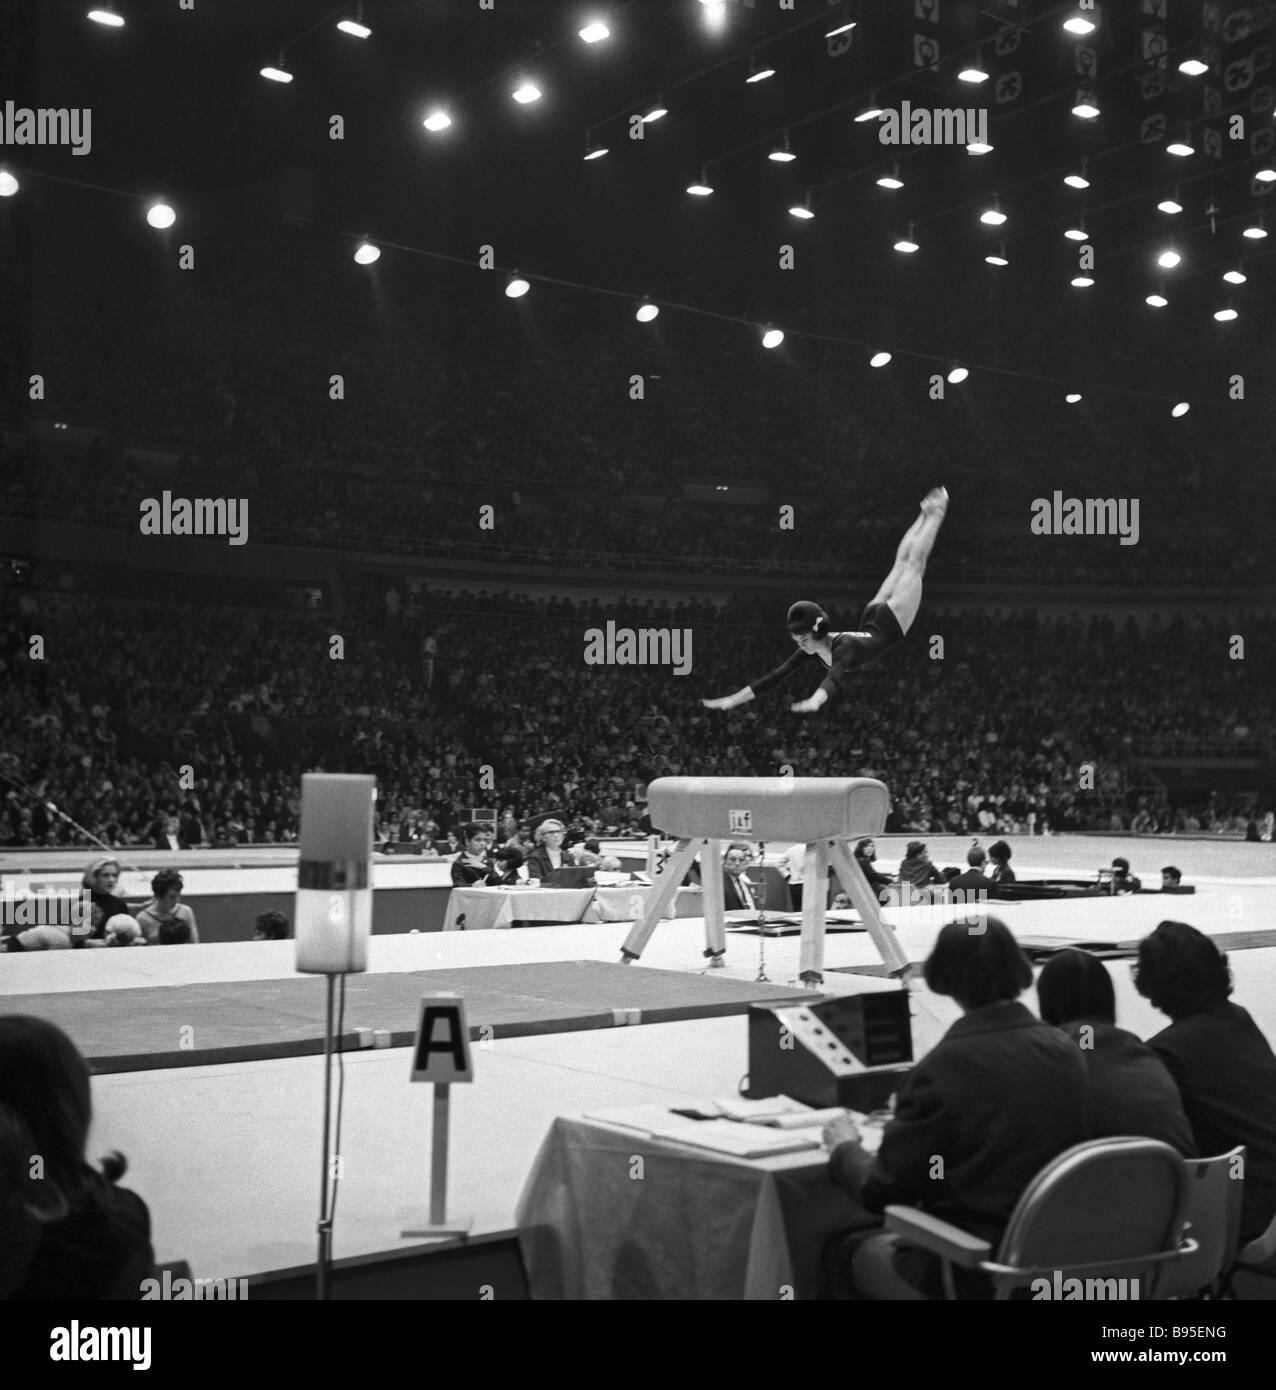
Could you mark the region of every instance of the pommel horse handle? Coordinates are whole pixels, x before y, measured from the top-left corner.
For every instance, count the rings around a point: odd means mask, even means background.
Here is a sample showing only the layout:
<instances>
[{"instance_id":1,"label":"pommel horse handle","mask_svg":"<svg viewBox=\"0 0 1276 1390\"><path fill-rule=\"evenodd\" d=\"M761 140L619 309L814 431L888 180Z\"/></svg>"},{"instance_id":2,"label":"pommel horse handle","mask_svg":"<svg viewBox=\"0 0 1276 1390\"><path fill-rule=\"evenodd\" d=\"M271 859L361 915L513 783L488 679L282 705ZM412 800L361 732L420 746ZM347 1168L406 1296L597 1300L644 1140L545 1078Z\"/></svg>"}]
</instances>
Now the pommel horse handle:
<instances>
[{"instance_id":1,"label":"pommel horse handle","mask_svg":"<svg viewBox=\"0 0 1276 1390\"><path fill-rule=\"evenodd\" d=\"M825 886L829 863L854 903L890 973L906 979L910 968L906 956L885 920L866 880L845 842L882 833L889 810L889 793L883 783L869 778L706 778L674 777L657 779L647 788L651 823L679 840L668 860L639 920L635 922L621 950L624 964L638 959L699 851L703 852L702 879L705 895L706 954L713 965L721 965L725 950L721 857L721 841L804 842L813 852L803 914L801 972L806 983L821 983L825 927Z\"/></svg>"}]
</instances>

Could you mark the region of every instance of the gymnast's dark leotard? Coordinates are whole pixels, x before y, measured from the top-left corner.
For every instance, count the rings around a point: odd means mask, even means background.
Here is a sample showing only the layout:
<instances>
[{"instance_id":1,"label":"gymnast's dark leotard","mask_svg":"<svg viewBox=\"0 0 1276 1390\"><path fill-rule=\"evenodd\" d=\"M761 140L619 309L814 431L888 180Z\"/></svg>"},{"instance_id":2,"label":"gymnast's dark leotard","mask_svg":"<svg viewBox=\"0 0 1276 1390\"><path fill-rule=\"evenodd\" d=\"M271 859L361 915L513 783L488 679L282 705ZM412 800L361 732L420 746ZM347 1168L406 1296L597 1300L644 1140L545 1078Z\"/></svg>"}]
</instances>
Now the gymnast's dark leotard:
<instances>
[{"instance_id":1,"label":"gymnast's dark leotard","mask_svg":"<svg viewBox=\"0 0 1276 1390\"><path fill-rule=\"evenodd\" d=\"M904 635L897 618L885 601L870 604L864 609L859 630L836 633L831 638L832 662L819 688L831 695L844 675L853 668L873 660L902 639ZM800 650L794 651L785 662L766 675L752 682L750 687L756 695L776 686L798 670L808 669L811 663L824 668L823 658L813 653L807 653Z\"/></svg>"}]
</instances>

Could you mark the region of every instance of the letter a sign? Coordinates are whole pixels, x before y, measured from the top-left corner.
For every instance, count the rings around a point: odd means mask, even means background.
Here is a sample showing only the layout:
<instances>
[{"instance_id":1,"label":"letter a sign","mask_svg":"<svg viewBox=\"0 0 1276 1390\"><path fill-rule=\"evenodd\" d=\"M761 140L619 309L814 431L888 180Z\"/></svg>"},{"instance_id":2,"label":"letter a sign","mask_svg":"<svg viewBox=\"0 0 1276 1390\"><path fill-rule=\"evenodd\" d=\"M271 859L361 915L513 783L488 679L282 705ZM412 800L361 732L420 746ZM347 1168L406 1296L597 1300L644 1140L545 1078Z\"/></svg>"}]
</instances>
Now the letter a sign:
<instances>
[{"instance_id":1,"label":"letter a sign","mask_svg":"<svg viewBox=\"0 0 1276 1390\"><path fill-rule=\"evenodd\" d=\"M444 1084L473 1082L473 1069L463 1000L458 994L448 993L422 998L413 1055L411 1081Z\"/></svg>"}]
</instances>

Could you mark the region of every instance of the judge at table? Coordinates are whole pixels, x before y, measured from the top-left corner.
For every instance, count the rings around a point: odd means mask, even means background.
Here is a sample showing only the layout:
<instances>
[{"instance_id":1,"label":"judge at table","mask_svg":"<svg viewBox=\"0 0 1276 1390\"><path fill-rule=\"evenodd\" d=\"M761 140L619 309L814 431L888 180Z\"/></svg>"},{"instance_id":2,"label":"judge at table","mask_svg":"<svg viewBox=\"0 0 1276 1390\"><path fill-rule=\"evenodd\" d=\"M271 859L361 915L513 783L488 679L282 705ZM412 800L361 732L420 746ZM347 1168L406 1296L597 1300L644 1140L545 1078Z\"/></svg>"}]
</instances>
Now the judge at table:
<instances>
[{"instance_id":1,"label":"judge at table","mask_svg":"<svg viewBox=\"0 0 1276 1390\"><path fill-rule=\"evenodd\" d=\"M462 831L463 850L451 864L451 881L454 886L467 887L486 884L493 869L490 853L491 834L483 824L468 824Z\"/></svg>"},{"instance_id":2,"label":"judge at table","mask_svg":"<svg viewBox=\"0 0 1276 1390\"><path fill-rule=\"evenodd\" d=\"M733 843L728 846L724 859L724 911L743 910L756 911L761 902L760 891L754 887L744 875L743 871L749 866L752 856L751 848L747 844Z\"/></svg>"},{"instance_id":3,"label":"judge at table","mask_svg":"<svg viewBox=\"0 0 1276 1390\"><path fill-rule=\"evenodd\" d=\"M525 860L528 877L542 882L554 871L571 865L571 861L564 851L565 827L561 821L554 819L547 819L538 826L535 832L536 846Z\"/></svg>"}]
</instances>

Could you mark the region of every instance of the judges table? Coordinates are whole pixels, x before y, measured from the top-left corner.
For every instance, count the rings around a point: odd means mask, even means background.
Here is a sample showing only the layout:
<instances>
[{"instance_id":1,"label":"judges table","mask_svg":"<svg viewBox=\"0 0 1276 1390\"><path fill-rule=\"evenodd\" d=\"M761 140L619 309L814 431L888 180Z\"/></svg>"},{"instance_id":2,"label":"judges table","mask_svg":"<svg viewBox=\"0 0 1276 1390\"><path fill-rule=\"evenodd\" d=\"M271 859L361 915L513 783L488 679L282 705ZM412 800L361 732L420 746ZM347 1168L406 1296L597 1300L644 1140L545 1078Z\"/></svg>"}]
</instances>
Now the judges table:
<instances>
[{"instance_id":1,"label":"judges table","mask_svg":"<svg viewBox=\"0 0 1276 1390\"><path fill-rule=\"evenodd\" d=\"M829 1180L824 1148L745 1160L681 1145L671 1139L588 1118L558 1118L545 1138L520 1199L517 1220L531 1297L538 1299L597 1300L815 1299L821 1297L821 1258L826 1239L840 1230L879 1224Z\"/></svg>"},{"instance_id":2,"label":"judges table","mask_svg":"<svg viewBox=\"0 0 1276 1390\"><path fill-rule=\"evenodd\" d=\"M652 887L639 884L591 888L565 889L550 887L492 887L454 888L449 896L443 930L509 929L516 922L569 924L579 922L630 921L640 916ZM680 888L670 916L687 917L703 915L702 894L698 888Z\"/></svg>"}]
</instances>

